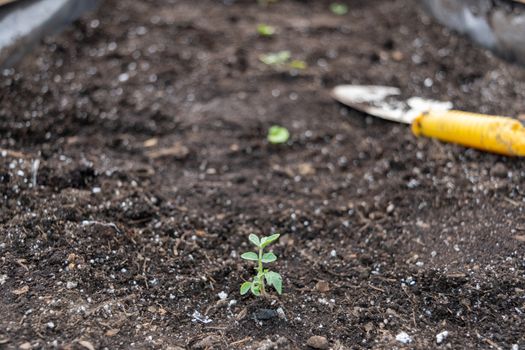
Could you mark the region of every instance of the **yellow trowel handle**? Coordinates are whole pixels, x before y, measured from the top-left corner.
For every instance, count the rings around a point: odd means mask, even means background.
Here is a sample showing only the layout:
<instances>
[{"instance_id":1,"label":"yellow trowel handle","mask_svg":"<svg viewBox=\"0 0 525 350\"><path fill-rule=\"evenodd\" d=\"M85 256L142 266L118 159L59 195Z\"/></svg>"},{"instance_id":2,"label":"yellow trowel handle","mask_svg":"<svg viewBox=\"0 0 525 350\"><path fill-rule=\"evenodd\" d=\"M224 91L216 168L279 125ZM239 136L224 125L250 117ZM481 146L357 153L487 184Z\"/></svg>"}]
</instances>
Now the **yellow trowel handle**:
<instances>
[{"instance_id":1,"label":"yellow trowel handle","mask_svg":"<svg viewBox=\"0 0 525 350\"><path fill-rule=\"evenodd\" d=\"M433 111L420 115L412 122L412 131L417 136L424 136L462 145L490 152L511 156L525 156L525 128L518 120L507 117L485 115L451 110L453 111Z\"/></svg>"}]
</instances>

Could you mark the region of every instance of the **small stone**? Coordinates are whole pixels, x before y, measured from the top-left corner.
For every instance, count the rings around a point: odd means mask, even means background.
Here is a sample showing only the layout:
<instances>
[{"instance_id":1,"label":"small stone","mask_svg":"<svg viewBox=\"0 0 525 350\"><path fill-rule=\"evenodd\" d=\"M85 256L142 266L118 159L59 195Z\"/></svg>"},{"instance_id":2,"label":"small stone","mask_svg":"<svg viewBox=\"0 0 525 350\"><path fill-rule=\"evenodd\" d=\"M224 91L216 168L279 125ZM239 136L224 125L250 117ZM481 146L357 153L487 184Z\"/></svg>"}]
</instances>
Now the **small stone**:
<instances>
[{"instance_id":1,"label":"small stone","mask_svg":"<svg viewBox=\"0 0 525 350\"><path fill-rule=\"evenodd\" d=\"M490 172L493 177L504 178L505 178L508 176L508 172L507 168L503 163L499 162L494 165Z\"/></svg>"},{"instance_id":2,"label":"small stone","mask_svg":"<svg viewBox=\"0 0 525 350\"><path fill-rule=\"evenodd\" d=\"M312 348L324 350L329 349L329 343L327 339L325 337L321 336L311 336L307 341L307 345Z\"/></svg>"},{"instance_id":3,"label":"small stone","mask_svg":"<svg viewBox=\"0 0 525 350\"><path fill-rule=\"evenodd\" d=\"M321 293L327 293L330 291L330 287L328 282L324 281L318 281L315 287L316 290Z\"/></svg>"},{"instance_id":4,"label":"small stone","mask_svg":"<svg viewBox=\"0 0 525 350\"><path fill-rule=\"evenodd\" d=\"M403 331L396 335L396 340L404 344L407 344L412 342L413 341L412 337L405 332Z\"/></svg>"},{"instance_id":5,"label":"small stone","mask_svg":"<svg viewBox=\"0 0 525 350\"><path fill-rule=\"evenodd\" d=\"M282 307L279 307L276 311L279 317L280 318L286 320L286 316L284 311Z\"/></svg>"},{"instance_id":6,"label":"small stone","mask_svg":"<svg viewBox=\"0 0 525 350\"><path fill-rule=\"evenodd\" d=\"M393 60L398 62L403 60L404 58L404 56L402 52L397 50L395 51L393 51L391 55Z\"/></svg>"},{"instance_id":7,"label":"small stone","mask_svg":"<svg viewBox=\"0 0 525 350\"><path fill-rule=\"evenodd\" d=\"M436 340L437 344L440 344L448 337L449 333L448 331L444 331L439 333L436 335Z\"/></svg>"},{"instance_id":8,"label":"small stone","mask_svg":"<svg viewBox=\"0 0 525 350\"><path fill-rule=\"evenodd\" d=\"M255 311L253 315L256 320L269 320L273 318L278 317L278 312L274 310L270 309L257 309L259 310Z\"/></svg>"},{"instance_id":9,"label":"small stone","mask_svg":"<svg viewBox=\"0 0 525 350\"><path fill-rule=\"evenodd\" d=\"M77 287L78 283L73 281L68 281L66 284L66 288L68 289L72 289Z\"/></svg>"},{"instance_id":10,"label":"small stone","mask_svg":"<svg viewBox=\"0 0 525 350\"><path fill-rule=\"evenodd\" d=\"M47 328L52 329L56 328L55 327L55 326L54 322L51 321L46 324Z\"/></svg>"},{"instance_id":11,"label":"small stone","mask_svg":"<svg viewBox=\"0 0 525 350\"><path fill-rule=\"evenodd\" d=\"M30 342L26 342L21 344L20 343L19 348L21 350L29 350L33 348Z\"/></svg>"}]
</instances>

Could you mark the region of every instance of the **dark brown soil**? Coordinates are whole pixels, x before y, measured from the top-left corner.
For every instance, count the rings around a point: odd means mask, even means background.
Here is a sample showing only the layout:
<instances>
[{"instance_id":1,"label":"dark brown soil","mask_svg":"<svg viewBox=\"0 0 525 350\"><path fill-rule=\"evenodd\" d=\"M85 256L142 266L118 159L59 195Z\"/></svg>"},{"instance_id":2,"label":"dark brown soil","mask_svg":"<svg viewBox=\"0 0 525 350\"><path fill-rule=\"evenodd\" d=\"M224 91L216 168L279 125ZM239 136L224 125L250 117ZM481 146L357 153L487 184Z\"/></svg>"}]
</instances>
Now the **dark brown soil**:
<instances>
[{"instance_id":1,"label":"dark brown soil","mask_svg":"<svg viewBox=\"0 0 525 350\"><path fill-rule=\"evenodd\" d=\"M148 348L303 349L311 335L325 336L333 349L368 348L475 348L516 349L525 347L525 172L521 161L413 137L407 127L363 116L332 101L327 91L338 83L383 84L400 86L409 94L451 100L460 109L517 116L525 110L525 70L501 60L437 25L422 13L416 0L348 0L350 13L338 17L329 11L330 2L282 0L265 8L254 1L179 0L121 1L109 1L59 36L46 41L15 70L5 71L0 80L0 316L0 347L106 349ZM284 295L267 300L239 296L239 286L253 272L250 263L239 260L251 232L262 235L280 231L283 236L273 249L280 258L273 268L284 276ZM302 72L266 66L257 60L260 54L286 49L309 64ZM292 135L289 144L274 147L265 142L267 128L275 123L288 127ZM279 28L274 38L259 38L255 28L261 21ZM281 307L286 318L254 319L254 312ZM404 330L413 339L407 346L394 338ZM206 324L191 319L195 311L212 320ZM436 342L437 333L450 332L440 345ZM228 293L225 302L217 294Z\"/></svg>"}]
</instances>

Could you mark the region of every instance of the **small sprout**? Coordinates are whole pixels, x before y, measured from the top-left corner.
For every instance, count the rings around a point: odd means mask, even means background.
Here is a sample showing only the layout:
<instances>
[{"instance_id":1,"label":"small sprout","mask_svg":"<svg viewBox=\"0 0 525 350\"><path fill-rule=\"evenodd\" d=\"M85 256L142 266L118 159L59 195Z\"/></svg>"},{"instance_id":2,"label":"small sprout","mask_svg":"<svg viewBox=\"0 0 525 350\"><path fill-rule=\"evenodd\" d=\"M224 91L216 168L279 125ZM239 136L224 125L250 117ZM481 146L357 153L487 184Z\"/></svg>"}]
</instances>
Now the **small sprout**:
<instances>
[{"instance_id":1,"label":"small sprout","mask_svg":"<svg viewBox=\"0 0 525 350\"><path fill-rule=\"evenodd\" d=\"M348 6L344 4L340 3L332 3L330 6L330 8L331 12L337 15L342 16L348 13Z\"/></svg>"},{"instance_id":2,"label":"small sprout","mask_svg":"<svg viewBox=\"0 0 525 350\"><path fill-rule=\"evenodd\" d=\"M267 65L283 65L288 62L288 61L291 57L291 55L290 51L286 50L282 51L281 51L274 53L265 54L260 56L260 61Z\"/></svg>"},{"instance_id":3,"label":"small sprout","mask_svg":"<svg viewBox=\"0 0 525 350\"><path fill-rule=\"evenodd\" d=\"M279 52L264 54L259 57L260 61L267 65L279 67L284 67L289 69L302 70L307 68L307 64L304 60L292 59L290 51L284 50Z\"/></svg>"},{"instance_id":4,"label":"small sprout","mask_svg":"<svg viewBox=\"0 0 525 350\"><path fill-rule=\"evenodd\" d=\"M289 140L290 134L287 128L280 126L276 125L269 127L267 138L270 143L275 144L280 144L285 143Z\"/></svg>"},{"instance_id":5,"label":"small sprout","mask_svg":"<svg viewBox=\"0 0 525 350\"><path fill-rule=\"evenodd\" d=\"M249 238L250 242L258 248L258 252L247 252L242 254L241 257L243 259L257 262L256 270L257 274L253 277L252 281L246 281L241 285L240 290L241 295L244 295L251 291L252 294L256 296L266 296L265 284L271 286L280 294L282 294L282 278L279 274L268 269L264 269L263 264L273 262L277 260L277 258L275 254L271 252L264 253L264 249L270 244L274 242L279 238L280 234L274 234L270 236L260 238L254 234L250 234Z\"/></svg>"},{"instance_id":6,"label":"small sprout","mask_svg":"<svg viewBox=\"0 0 525 350\"><path fill-rule=\"evenodd\" d=\"M259 24L257 27L257 31L260 36L269 37L275 34L276 32L276 31L275 27L265 24Z\"/></svg>"},{"instance_id":7,"label":"small sprout","mask_svg":"<svg viewBox=\"0 0 525 350\"><path fill-rule=\"evenodd\" d=\"M307 68L307 64L305 61L301 60L292 60L289 65L290 67L290 68L298 70L303 70Z\"/></svg>"}]
</instances>

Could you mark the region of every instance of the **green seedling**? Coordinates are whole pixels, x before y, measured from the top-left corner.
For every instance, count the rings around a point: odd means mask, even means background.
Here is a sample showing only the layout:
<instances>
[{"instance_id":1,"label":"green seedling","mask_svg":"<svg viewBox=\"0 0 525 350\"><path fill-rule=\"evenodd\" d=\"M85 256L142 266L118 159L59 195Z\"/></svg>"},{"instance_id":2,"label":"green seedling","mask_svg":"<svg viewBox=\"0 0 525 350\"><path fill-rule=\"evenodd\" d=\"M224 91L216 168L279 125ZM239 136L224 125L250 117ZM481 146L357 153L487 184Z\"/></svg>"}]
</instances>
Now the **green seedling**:
<instances>
[{"instance_id":1,"label":"green seedling","mask_svg":"<svg viewBox=\"0 0 525 350\"><path fill-rule=\"evenodd\" d=\"M277 273L264 268L262 264L274 262L278 259L275 254L271 252L264 253L264 249L270 244L274 242L279 238L280 234L274 234L270 236L260 238L254 234L250 234L249 237L250 242L258 248L258 252L247 252L242 254L241 257L243 259L257 262L257 266L255 269L257 273L253 278L252 281L246 281L241 285L240 290L241 295L244 295L250 291L255 296L266 296L265 284L272 286L276 290L278 294L282 294L282 277Z\"/></svg>"},{"instance_id":2,"label":"green seedling","mask_svg":"<svg viewBox=\"0 0 525 350\"><path fill-rule=\"evenodd\" d=\"M348 13L348 6L344 4L340 3L332 3L330 6L330 8L331 12L337 15L342 16Z\"/></svg>"},{"instance_id":3,"label":"green seedling","mask_svg":"<svg viewBox=\"0 0 525 350\"><path fill-rule=\"evenodd\" d=\"M287 63L291 57L291 53L287 50L277 52L273 53L264 54L259 57L260 61L267 65L283 65Z\"/></svg>"},{"instance_id":4,"label":"green seedling","mask_svg":"<svg viewBox=\"0 0 525 350\"><path fill-rule=\"evenodd\" d=\"M276 28L272 26L265 24L259 24L257 27L257 31L260 36L269 37L275 34L276 32Z\"/></svg>"},{"instance_id":5,"label":"green seedling","mask_svg":"<svg viewBox=\"0 0 525 350\"><path fill-rule=\"evenodd\" d=\"M290 51L286 50L277 52L273 53L264 54L259 57L260 61L267 65L279 67L283 67L296 70L302 70L307 68L307 64L304 60L292 59Z\"/></svg>"},{"instance_id":6,"label":"green seedling","mask_svg":"<svg viewBox=\"0 0 525 350\"><path fill-rule=\"evenodd\" d=\"M303 70L307 68L307 64L305 61L301 60L293 60L289 63L289 67L293 69L299 70Z\"/></svg>"},{"instance_id":7,"label":"green seedling","mask_svg":"<svg viewBox=\"0 0 525 350\"><path fill-rule=\"evenodd\" d=\"M268 142L269 142L273 144L281 144L285 143L289 140L290 134L287 128L280 126L276 125L269 127L267 136Z\"/></svg>"}]
</instances>

